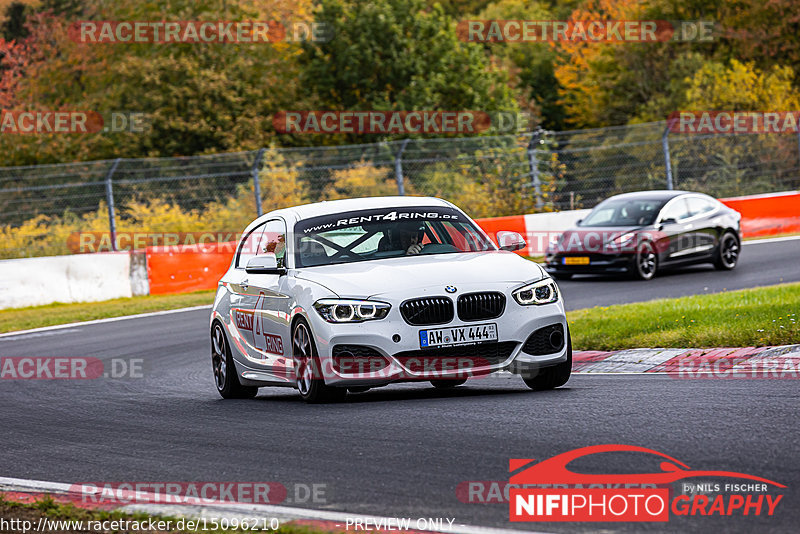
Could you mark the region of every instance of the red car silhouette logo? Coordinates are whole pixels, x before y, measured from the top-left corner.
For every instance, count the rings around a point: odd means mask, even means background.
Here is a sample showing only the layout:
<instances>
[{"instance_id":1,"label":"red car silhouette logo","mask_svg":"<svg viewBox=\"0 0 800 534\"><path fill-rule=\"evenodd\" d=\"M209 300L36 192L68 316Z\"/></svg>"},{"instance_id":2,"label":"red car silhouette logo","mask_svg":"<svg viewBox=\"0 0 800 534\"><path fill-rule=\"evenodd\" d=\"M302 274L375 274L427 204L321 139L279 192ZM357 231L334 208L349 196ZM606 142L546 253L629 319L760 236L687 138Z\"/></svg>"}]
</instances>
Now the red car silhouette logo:
<instances>
[{"instance_id":1,"label":"red car silhouette logo","mask_svg":"<svg viewBox=\"0 0 800 534\"><path fill-rule=\"evenodd\" d=\"M660 452L648 448L626 445L608 444L585 447L566 452L537 463L511 476L510 481L511 485L552 484L649 484L662 485L693 477L717 477L740 478L770 484L780 488L786 488L782 484L757 476L732 471L694 470L679 460ZM633 474L593 474L577 473L568 469L567 465L576 459L603 452L638 452L656 455L666 459L660 463L661 472ZM511 459L508 471L513 472L535 461L531 459Z\"/></svg>"}]
</instances>

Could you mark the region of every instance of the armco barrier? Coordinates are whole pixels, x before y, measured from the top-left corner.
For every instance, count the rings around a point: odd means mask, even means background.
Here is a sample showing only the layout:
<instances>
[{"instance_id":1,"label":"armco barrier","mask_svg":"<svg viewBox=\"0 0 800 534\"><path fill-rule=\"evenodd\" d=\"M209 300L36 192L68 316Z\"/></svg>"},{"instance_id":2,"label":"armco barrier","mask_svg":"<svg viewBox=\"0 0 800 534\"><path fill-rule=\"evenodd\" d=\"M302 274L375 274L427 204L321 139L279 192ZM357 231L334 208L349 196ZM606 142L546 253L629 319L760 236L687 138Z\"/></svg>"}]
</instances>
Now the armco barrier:
<instances>
[{"instance_id":1,"label":"armco barrier","mask_svg":"<svg viewBox=\"0 0 800 534\"><path fill-rule=\"evenodd\" d=\"M176 247L150 247L146 248L147 268L150 290L150 294L182 293L202 290L215 289L219 280L228 269L237 243L221 243L219 244L189 245Z\"/></svg>"},{"instance_id":2,"label":"armco barrier","mask_svg":"<svg viewBox=\"0 0 800 534\"><path fill-rule=\"evenodd\" d=\"M790 192L720 199L723 203L742 214L742 232L745 237L753 237L800 232L800 192Z\"/></svg>"},{"instance_id":3,"label":"armco barrier","mask_svg":"<svg viewBox=\"0 0 800 534\"><path fill-rule=\"evenodd\" d=\"M489 234L491 238L497 242L495 234L499 231L513 231L522 234L526 241L527 247L517 252L521 255L530 256L540 256L544 255L550 240L577 223L577 221L586 215L590 210L586 209L532 214L521 216L511 216L494 218L476 219L481 228Z\"/></svg>"},{"instance_id":4,"label":"armco barrier","mask_svg":"<svg viewBox=\"0 0 800 534\"><path fill-rule=\"evenodd\" d=\"M230 264L236 243L221 243L167 248L151 247L143 251L112 253L79 254L66 256L0 260L0 309L63 302L96 301L145 294L179 293L213 289ZM742 229L745 237L765 236L786 233L800 232L800 191L722 199L723 203L742 213ZM526 239L528 246L520 251L520 255L543 256L550 239L572 226L590 210L576 210L475 220L493 239L500 230L520 232Z\"/></svg>"},{"instance_id":5,"label":"armco barrier","mask_svg":"<svg viewBox=\"0 0 800 534\"><path fill-rule=\"evenodd\" d=\"M60 256L0 260L0 309L48 304L55 302L76 302L99 301L116 298L127 297L134 295L131 282L131 254L127 252Z\"/></svg>"},{"instance_id":6,"label":"armco barrier","mask_svg":"<svg viewBox=\"0 0 800 534\"><path fill-rule=\"evenodd\" d=\"M217 250L212 246L187 246L180 252L171 252L147 249L147 266L151 294L174 293L213 289L230 264L234 244L224 243ZM800 191L748 197L742 197L720 200L743 214L742 226L745 237L758 236L800 231ZM540 256L544 254L549 240L575 224L591 210L576 210L482 219L475 220L494 240L499 230L520 232L529 245L518 254L530 256Z\"/></svg>"}]
</instances>

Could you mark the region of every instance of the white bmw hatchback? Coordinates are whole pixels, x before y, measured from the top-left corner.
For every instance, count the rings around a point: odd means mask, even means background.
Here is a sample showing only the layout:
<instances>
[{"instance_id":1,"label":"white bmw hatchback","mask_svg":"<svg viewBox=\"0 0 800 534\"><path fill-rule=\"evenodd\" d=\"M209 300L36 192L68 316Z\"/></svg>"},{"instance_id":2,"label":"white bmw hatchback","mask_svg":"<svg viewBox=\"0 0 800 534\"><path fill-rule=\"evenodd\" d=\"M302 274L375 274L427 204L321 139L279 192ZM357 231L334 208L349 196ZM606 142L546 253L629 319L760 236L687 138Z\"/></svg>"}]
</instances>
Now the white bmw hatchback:
<instances>
[{"instance_id":1,"label":"white bmw hatchback","mask_svg":"<svg viewBox=\"0 0 800 534\"><path fill-rule=\"evenodd\" d=\"M401 381L430 381L437 389L457 386L469 379L502 370L516 372L531 389L549 389L566 384L571 372L572 349L559 287L540 266L511 252L526 246L520 234L498 231L499 248L464 212L441 198L382 197L331 201L278 210L259 217L245 229L229 269L220 280L211 316L212 366L217 389L224 398L253 397L262 386L294 386L306 402L340 401L346 394Z\"/></svg>"}]
</instances>

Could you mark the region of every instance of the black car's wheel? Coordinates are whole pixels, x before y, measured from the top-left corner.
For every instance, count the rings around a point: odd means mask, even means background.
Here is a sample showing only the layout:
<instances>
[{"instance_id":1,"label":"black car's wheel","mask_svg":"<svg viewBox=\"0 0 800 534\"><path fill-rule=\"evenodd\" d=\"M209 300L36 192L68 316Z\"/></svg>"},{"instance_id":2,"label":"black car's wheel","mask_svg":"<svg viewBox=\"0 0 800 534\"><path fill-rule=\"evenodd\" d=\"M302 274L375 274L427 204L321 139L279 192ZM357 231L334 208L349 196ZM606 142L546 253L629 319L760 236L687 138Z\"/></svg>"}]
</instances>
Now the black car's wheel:
<instances>
[{"instance_id":1,"label":"black car's wheel","mask_svg":"<svg viewBox=\"0 0 800 534\"><path fill-rule=\"evenodd\" d=\"M643 280L650 280L656 275L658 259L653 245L649 242L643 242L638 248L636 252L635 263L633 267L632 273L634 277Z\"/></svg>"},{"instance_id":2,"label":"black car's wheel","mask_svg":"<svg viewBox=\"0 0 800 534\"><path fill-rule=\"evenodd\" d=\"M523 379L526 385L534 390L544 390L556 388L565 384L571 376L572 358L571 336L568 333L567 354L567 360L554 366L540 368L535 376L525 377Z\"/></svg>"},{"instance_id":3,"label":"black car's wheel","mask_svg":"<svg viewBox=\"0 0 800 534\"><path fill-rule=\"evenodd\" d=\"M737 264L740 251L740 243L737 237L732 232L725 232L720 239L716 254L715 253L714 264L717 269L724 270L731 270L735 268Z\"/></svg>"},{"instance_id":4,"label":"black car's wheel","mask_svg":"<svg viewBox=\"0 0 800 534\"><path fill-rule=\"evenodd\" d=\"M234 398L250 398L255 397L258 391L258 387L244 386L239 382L229 345L223 328L221 324L215 322L211 332L211 336L212 346L211 350L212 356L212 369L214 376L216 386L219 393L222 397L227 399Z\"/></svg>"},{"instance_id":5,"label":"black car's wheel","mask_svg":"<svg viewBox=\"0 0 800 534\"><path fill-rule=\"evenodd\" d=\"M551 273L551 275L554 279L563 281L565 280L569 280L573 277L571 273L557 273L553 272L555 273Z\"/></svg>"},{"instance_id":6,"label":"black car's wheel","mask_svg":"<svg viewBox=\"0 0 800 534\"><path fill-rule=\"evenodd\" d=\"M323 372L315 345L309 327L305 321L300 319L295 324L292 330L292 351L294 363L296 386L303 400L309 403L322 403L342 400L347 395L347 389L328 386L324 382Z\"/></svg>"},{"instance_id":7,"label":"black car's wheel","mask_svg":"<svg viewBox=\"0 0 800 534\"><path fill-rule=\"evenodd\" d=\"M441 379L431 380L430 382L433 387L437 389L450 389L461 385L467 382L467 378L463 379Z\"/></svg>"}]
</instances>

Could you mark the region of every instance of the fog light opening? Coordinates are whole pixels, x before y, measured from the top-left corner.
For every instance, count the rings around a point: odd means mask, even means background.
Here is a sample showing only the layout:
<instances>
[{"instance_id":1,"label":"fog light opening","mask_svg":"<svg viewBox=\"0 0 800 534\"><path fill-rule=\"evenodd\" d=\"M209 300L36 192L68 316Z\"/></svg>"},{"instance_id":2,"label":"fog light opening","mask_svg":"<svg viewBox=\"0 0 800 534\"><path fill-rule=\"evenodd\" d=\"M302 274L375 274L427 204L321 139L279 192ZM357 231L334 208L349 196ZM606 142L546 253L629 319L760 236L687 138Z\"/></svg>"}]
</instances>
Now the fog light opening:
<instances>
[{"instance_id":1,"label":"fog light opening","mask_svg":"<svg viewBox=\"0 0 800 534\"><path fill-rule=\"evenodd\" d=\"M564 339L563 333L557 330L552 331L550 334L549 339L550 344L553 349L560 350L563 345Z\"/></svg>"}]
</instances>

